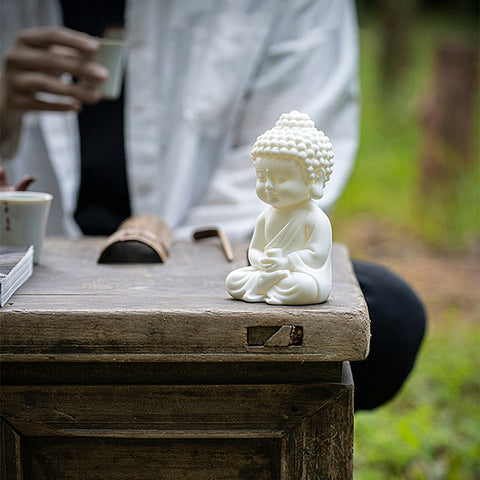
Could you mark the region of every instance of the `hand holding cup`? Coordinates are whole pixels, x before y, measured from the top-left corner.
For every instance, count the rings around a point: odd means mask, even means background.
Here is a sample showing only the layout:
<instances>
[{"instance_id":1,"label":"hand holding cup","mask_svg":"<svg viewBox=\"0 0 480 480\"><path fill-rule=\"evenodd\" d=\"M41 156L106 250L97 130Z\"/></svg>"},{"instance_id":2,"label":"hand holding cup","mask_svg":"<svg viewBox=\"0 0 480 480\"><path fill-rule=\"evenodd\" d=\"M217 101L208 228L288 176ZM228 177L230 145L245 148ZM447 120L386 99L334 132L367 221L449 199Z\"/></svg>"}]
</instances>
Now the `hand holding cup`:
<instances>
[{"instance_id":1,"label":"hand holding cup","mask_svg":"<svg viewBox=\"0 0 480 480\"><path fill-rule=\"evenodd\" d=\"M101 94L99 87L109 76L108 69L102 65L93 61L84 61L100 50L100 41L86 34L61 27L40 27L21 31L5 58L0 87L0 110L3 115L34 110L61 111L80 111L82 103L93 104L100 100ZM64 73L77 80L77 82L65 82ZM51 94L47 98L44 94Z\"/></svg>"}]
</instances>

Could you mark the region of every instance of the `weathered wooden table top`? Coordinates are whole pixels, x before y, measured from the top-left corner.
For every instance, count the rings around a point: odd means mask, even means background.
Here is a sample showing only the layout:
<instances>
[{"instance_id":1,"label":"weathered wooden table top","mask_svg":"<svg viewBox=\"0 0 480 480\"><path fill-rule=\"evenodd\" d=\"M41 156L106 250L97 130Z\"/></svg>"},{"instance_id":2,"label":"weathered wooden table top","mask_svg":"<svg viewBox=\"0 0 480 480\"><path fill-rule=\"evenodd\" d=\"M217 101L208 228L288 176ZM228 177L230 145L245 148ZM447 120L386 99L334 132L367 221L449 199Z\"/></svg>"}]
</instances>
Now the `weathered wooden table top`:
<instances>
[{"instance_id":1,"label":"weathered wooden table top","mask_svg":"<svg viewBox=\"0 0 480 480\"><path fill-rule=\"evenodd\" d=\"M45 241L39 266L35 266L33 276L14 295L0 313L0 339L1 353L3 361L50 359L63 360L75 357L76 360L139 360L260 361L264 360L327 361L361 360L367 356L369 343L369 320L365 301L353 273L347 249L340 245L334 245L333 258L334 281L332 294L325 304L304 306L274 306L261 303L252 304L231 299L225 289L225 277L232 269L246 265L246 245L234 245L235 261L230 263L226 260L218 243L209 241L197 243L174 243L166 264L107 265L95 263L105 239L91 238L72 240L52 238ZM301 343L296 345L282 344L282 331L300 326L303 335ZM249 334L264 331L277 333L277 341L249 342Z\"/></svg>"}]
</instances>

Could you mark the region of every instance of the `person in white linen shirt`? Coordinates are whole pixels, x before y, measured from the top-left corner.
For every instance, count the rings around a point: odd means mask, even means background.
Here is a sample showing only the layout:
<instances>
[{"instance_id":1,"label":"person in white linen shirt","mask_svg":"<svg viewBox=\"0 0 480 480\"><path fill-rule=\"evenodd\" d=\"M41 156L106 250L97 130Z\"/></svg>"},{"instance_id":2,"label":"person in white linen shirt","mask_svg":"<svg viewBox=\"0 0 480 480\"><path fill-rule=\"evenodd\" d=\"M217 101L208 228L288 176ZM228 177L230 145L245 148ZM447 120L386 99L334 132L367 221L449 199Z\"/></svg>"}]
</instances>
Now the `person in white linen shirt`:
<instances>
[{"instance_id":1,"label":"person in white linen shirt","mask_svg":"<svg viewBox=\"0 0 480 480\"><path fill-rule=\"evenodd\" d=\"M124 0L46 0L4 0L0 1L2 73L0 84L0 143L3 166L8 166L11 181L29 173L38 176L36 189L53 193L58 198L51 213L49 233L91 233L78 215L87 184L95 179L97 189L108 192L106 202L121 189L128 191L127 206L109 227L110 231L129 213L153 212L174 227L177 238L190 237L193 228L214 224L233 238L245 238L252 233L257 216L265 207L255 195L255 172L249 152L257 136L272 126L281 113L297 110L307 113L329 137L334 145L336 167L319 205L328 212L343 190L351 170L358 142L357 29L353 0ZM412 368L425 331L425 312L414 292L400 279L381 267L354 262L354 269L368 305L372 332L369 357L365 361L351 363L355 387L355 409L371 409L383 404L397 393ZM81 59L98 48L98 43L80 28L51 27L63 23L75 27L80 4L85 24L95 23L98 18L120 8L121 19L130 48L126 77L120 103L100 101L96 87L107 75L101 66ZM100 153L106 145L122 153L106 166ZM93 160L93 171L85 182L84 165L91 160L85 153L85 139ZM80 80L76 83L63 83L63 72ZM124 183L114 188L120 168L124 173ZM90 125L91 135L82 134L86 117ZM93 227L105 221L93 214ZM109 105L117 105L112 114Z\"/></svg>"},{"instance_id":2,"label":"person in white linen shirt","mask_svg":"<svg viewBox=\"0 0 480 480\"><path fill-rule=\"evenodd\" d=\"M255 175L249 152L256 137L272 125L281 113L295 109L306 112L332 140L336 155L335 172L320 205L329 211L344 188L352 167L358 143L357 32L355 9L352 1L306 0L188 1L127 0L125 7L125 37L130 45L125 87L125 145L127 178L132 213L153 212L175 229L176 236L186 238L196 226L217 225L233 238L248 237L263 206L254 193ZM94 92L79 92L78 84L71 85L72 90L50 86L49 93L70 93L74 96L59 106L30 105L8 105L4 98L13 88L3 76L0 102L0 119L15 110L23 113L20 140L16 146L17 127L2 135L2 162L12 179L27 173L38 177L36 189L53 193L58 200L51 213L49 232L76 235L81 233L73 218L80 181L80 161L77 114L81 104L99 101ZM11 52L22 29L62 23L61 1L53 0L1 0L1 55ZM58 41L50 28L50 39L44 30L40 48L50 48ZM73 37L62 42L76 47L87 38ZM38 100L38 92L31 86L28 94ZM66 73L79 74L71 67Z\"/></svg>"}]
</instances>

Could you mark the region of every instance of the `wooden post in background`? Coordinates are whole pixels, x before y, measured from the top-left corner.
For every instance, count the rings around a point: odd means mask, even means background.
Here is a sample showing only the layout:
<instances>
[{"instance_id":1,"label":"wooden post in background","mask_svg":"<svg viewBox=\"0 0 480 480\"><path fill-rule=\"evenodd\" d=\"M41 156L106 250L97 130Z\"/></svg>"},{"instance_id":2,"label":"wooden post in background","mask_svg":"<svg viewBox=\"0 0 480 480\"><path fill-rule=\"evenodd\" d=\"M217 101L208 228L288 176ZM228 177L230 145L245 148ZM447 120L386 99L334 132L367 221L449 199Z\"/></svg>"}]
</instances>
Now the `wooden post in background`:
<instances>
[{"instance_id":1,"label":"wooden post in background","mask_svg":"<svg viewBox=\"0 0 480 480\"><path fill-rule=\"evenodd\" d=\"M420 108L420 120L422 131L422 148L420 159L420 187L424 195L428 195L438 186L447 186L463 172L468 171L474 162L474 136L475 108L478 91L478 48L468 44L445 42L438 46L436 51L433 77L428 93L424 98Z\"/></svg>"},{"instance_id":2,"label":"wooden post in background","mask_svg":"<svg viewBox=\"0 0 480 480\"><path fill-rule=\"evenodd\" d=\"M376 0L376 8L381 27L380 66L382 94L389 95L403 78L411 56L410 33L410 23L415 10L415 0L405 0L401 1L393 0Z\"/></svg>"}]
</instances>

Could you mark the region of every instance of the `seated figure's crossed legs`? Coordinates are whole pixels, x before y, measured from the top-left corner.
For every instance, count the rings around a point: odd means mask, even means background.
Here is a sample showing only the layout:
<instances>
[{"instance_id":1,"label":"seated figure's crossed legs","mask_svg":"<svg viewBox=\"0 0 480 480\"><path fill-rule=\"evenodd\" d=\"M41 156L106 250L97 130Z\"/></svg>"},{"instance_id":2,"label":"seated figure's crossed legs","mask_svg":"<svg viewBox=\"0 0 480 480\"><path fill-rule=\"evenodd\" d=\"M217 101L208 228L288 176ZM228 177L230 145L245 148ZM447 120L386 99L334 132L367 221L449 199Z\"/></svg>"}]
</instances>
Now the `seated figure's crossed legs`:
<instances>
[{"instance_id":1,"label":"seated figure's crossed legs","mask_svg":"<svg viewBox=\"0 0 480 480\"><path fill-rule=\"evenodd\" d=\"M267 303L274 304L292 304L300 299L300 304L318 303L318 286L312 277L307 274L299 272L291 272L290 275L281 280L267 292Z\"/></svg>"},{"instance_id":2,"label":"seated figure's crossed legs","mask_svg":"<svg viewBox=\"0 0 480 480\"><path fill-rule=\"evenodd\" d=\"M299 272L292 272L285 270L280 270L269 272L258 270L251 267L245 267L233 271L228 276L226 281L230 294L235 298L250 302L258 302L265 301L271 304L292 304L300 298L301 304L318 303L318 287L315 281L310 275Z\"/></svg>"}]
</instances>

